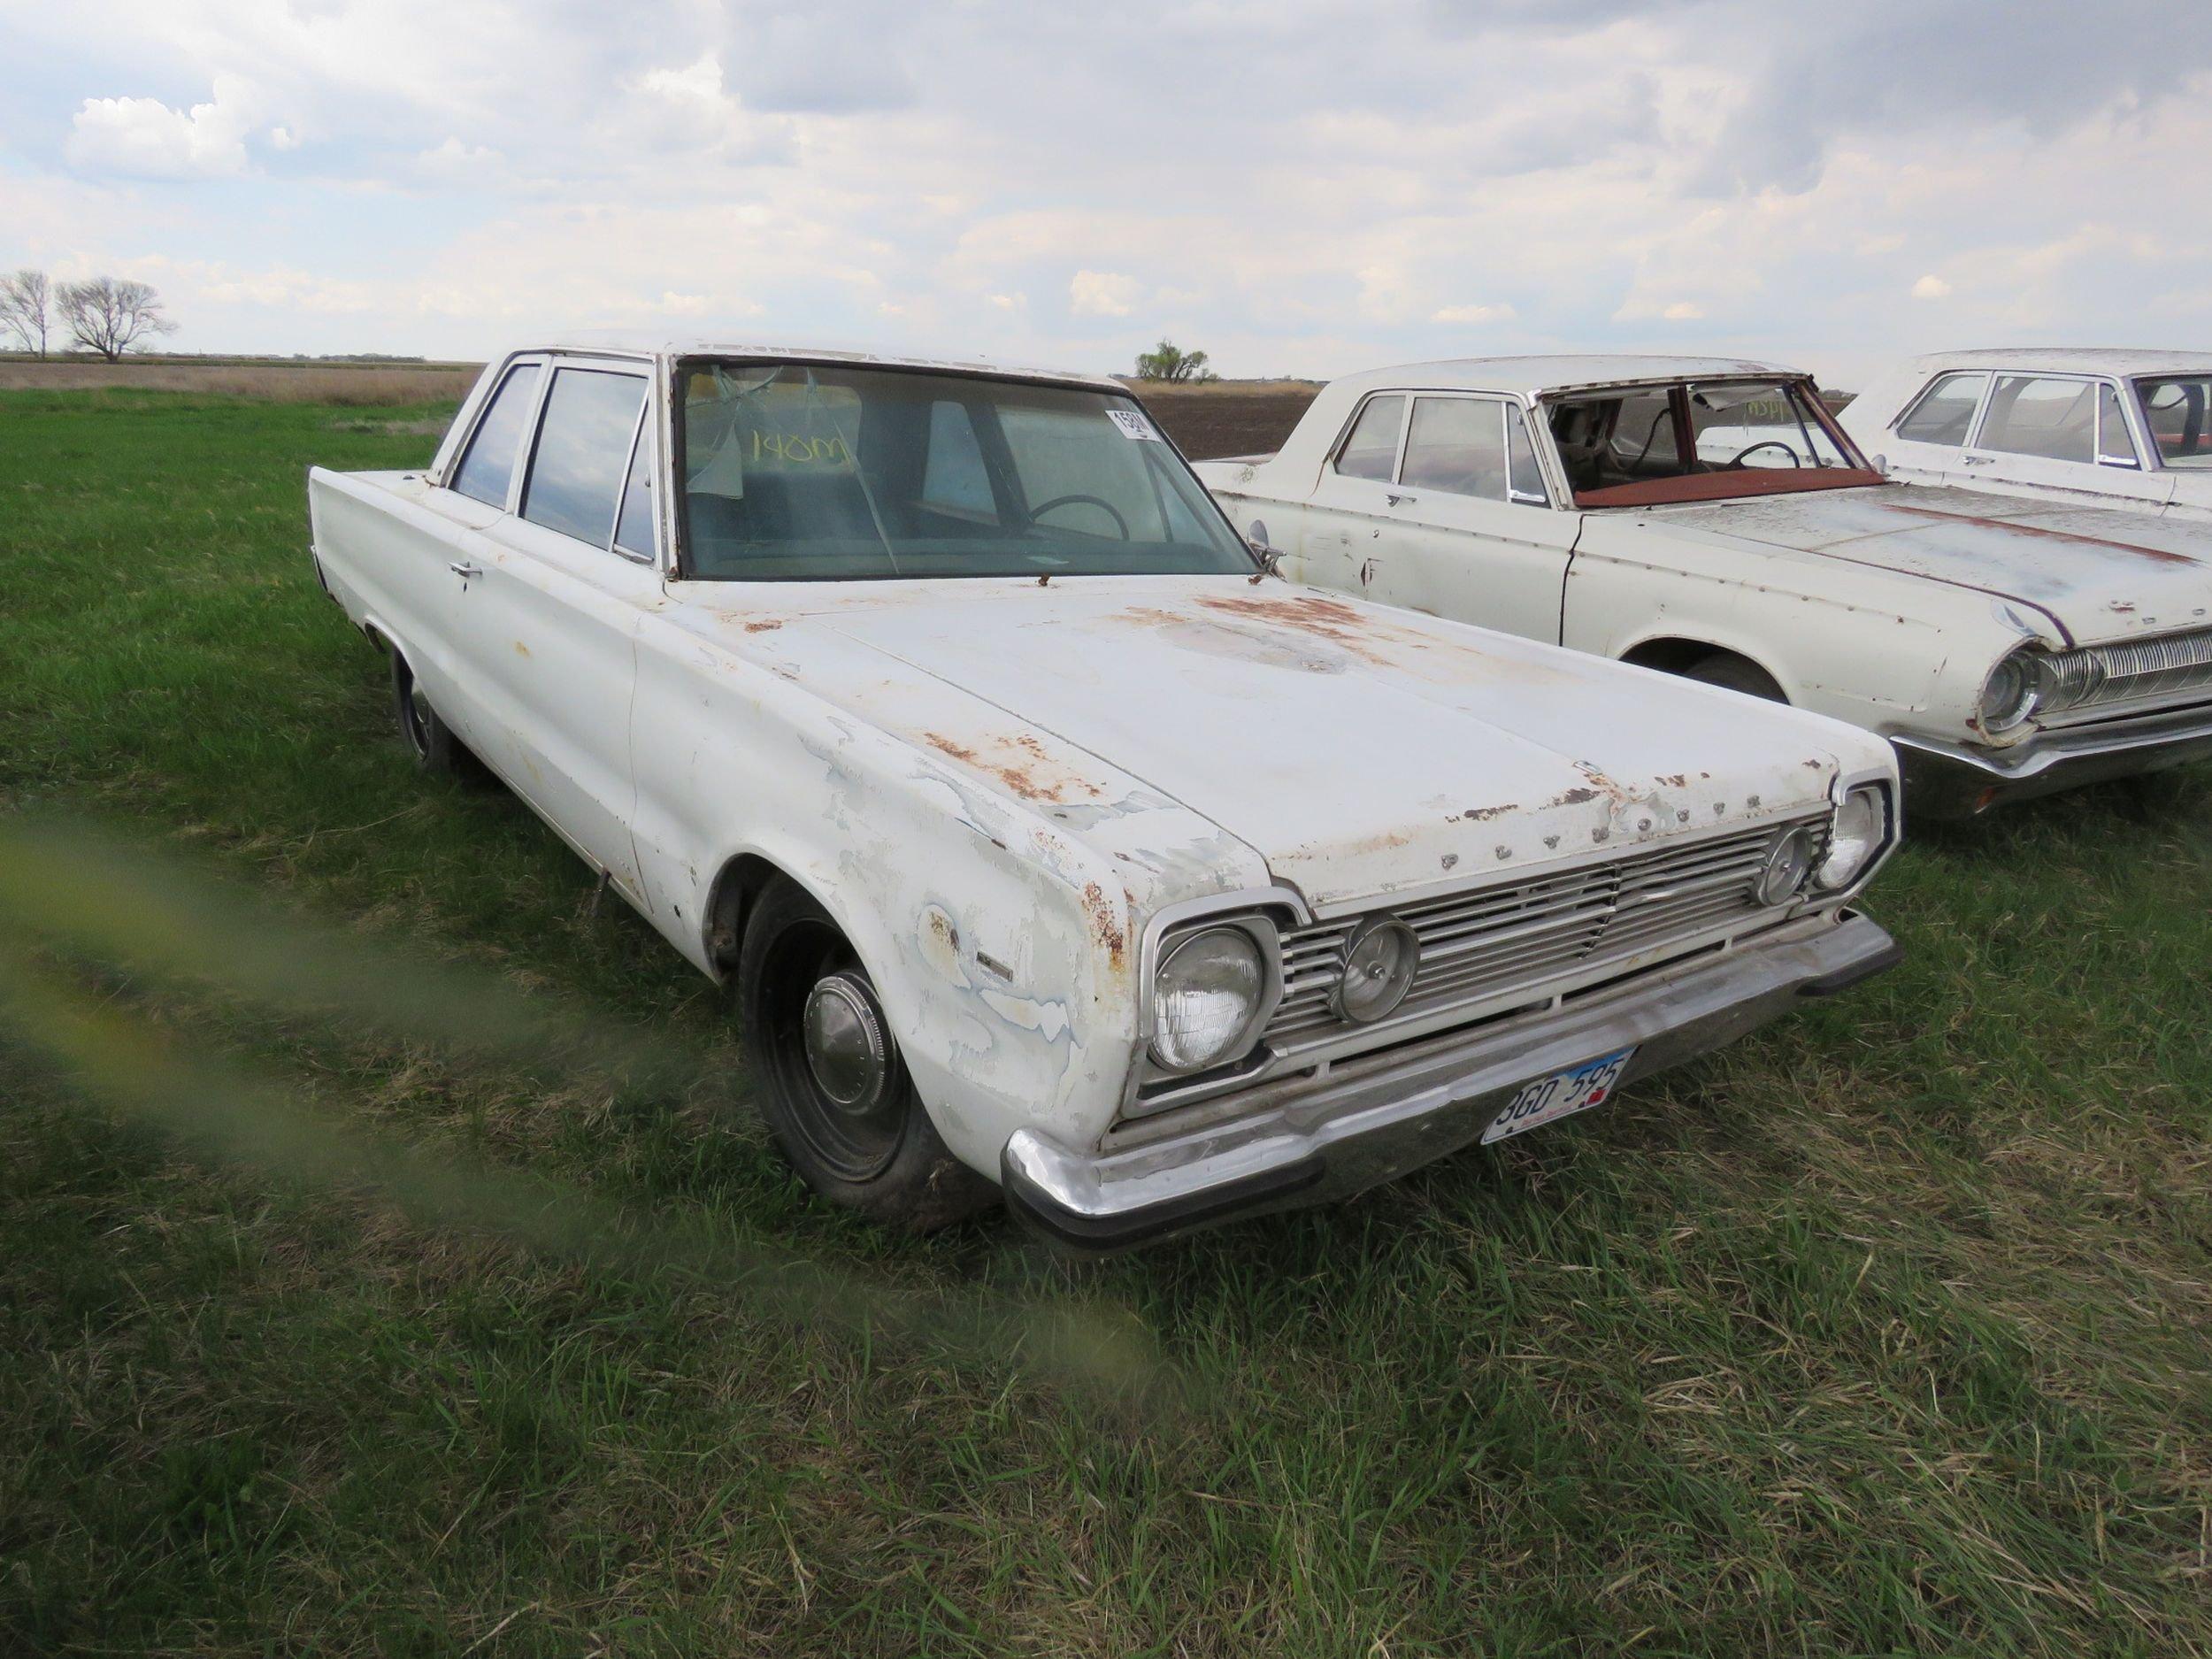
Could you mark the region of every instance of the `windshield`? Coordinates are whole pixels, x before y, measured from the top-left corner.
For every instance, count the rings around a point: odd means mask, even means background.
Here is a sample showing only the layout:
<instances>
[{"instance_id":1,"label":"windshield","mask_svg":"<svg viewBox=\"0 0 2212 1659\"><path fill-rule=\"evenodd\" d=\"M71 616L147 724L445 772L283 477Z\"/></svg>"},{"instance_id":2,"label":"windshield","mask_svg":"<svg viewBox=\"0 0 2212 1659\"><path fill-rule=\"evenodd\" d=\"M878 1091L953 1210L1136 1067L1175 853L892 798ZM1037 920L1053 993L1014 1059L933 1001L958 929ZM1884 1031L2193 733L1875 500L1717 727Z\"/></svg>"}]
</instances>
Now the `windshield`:
<instances>
[{"instance_id":1,"label":"windshield","mask_svg":"<svg viewBox=\"0 0 2212 1659\"><path fill-rule=\"evenodd\" d=\"M1546 400L1550 429L1578 506L1631 505L1711 499L1880 481L1835 430L1806 384L1793 381L1748 380L1610 388Z\"/></svg>"},{"instance_id":2,"label":"windshield","mask_svg":"<svg viewBox=\"0 0 2212 1659\"><path fill-rule=\"evenodd\" d=\"M1181 459L1132 399L1096 390L879 368L713 361L684 365L679 385L686 534L684 574L708 580L780 581L1037 575L1250 573L1255 563Z\"/></svg>"},{"instance_id":3,"label":"windshield","mask_svg":"<svg viewBox=\"0 0 2212 1659\"><path fill-rule=\"evenodd\" d=\"M2162 465L2180 470L2212 470L2212 418L2208 418L2208 405L2212 405L2212 376L2148 380L2137 382L2147 424L2158 449Z\"/></svg>"}]
</instances>

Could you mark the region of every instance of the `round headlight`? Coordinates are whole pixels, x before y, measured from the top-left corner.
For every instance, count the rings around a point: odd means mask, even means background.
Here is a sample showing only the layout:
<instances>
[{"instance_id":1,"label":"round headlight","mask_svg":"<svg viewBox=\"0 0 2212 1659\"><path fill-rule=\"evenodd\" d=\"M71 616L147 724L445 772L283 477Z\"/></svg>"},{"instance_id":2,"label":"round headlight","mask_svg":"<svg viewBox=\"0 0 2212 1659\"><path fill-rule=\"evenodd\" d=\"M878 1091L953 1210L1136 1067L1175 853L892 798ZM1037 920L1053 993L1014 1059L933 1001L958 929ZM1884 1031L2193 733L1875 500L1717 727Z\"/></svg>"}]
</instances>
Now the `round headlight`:
<instances>
[{"instance_id":1,"label":"round headlight","mask_svg":"<svg viewBox=\"0 0 2212 1659\"><path fill-rule=\"evenodd\" d=\"M1757 881L1756 896L1763 904L1779 905L1800 893L1811 875L1814 859L1815 841L1809 831L1800 827L1784 834L1770 851Z\"/></svg>"},{"instance_id":2,"label":"round headlight","mask_svg":"<svg viewBox=\"0 0 2212 1659\"><path fill-rule=\"evenodd\" d=\"M1977 716L1984 732L1997 734L2015 728L2034 713L2039 701L2044 679L2038 664L2039 652L2023 646L1999 661L1984 683Z\"/></svg>"},{"instance_id":3,"label":"round headlight","mask_svg":"<svg viewBox=\"0 0 2212 1659\"><path fill-rule=\"evenodd\" d=\"M1267 979L1259 942L1242 927L1217 926L1188 934L1168 951L1154 974L1152 1054L1161 1066L1176 1072L1197 1071L1224 1063L1248 1048L1266 992Z\"/></svg>"},{"instance_id":4,"label":"round headlight","mask_svg":"<svg viewBox=\"0 0 2212 1659\"><path fill-rule=\"evenodd\" d=\"M1346 1019L1363 1024L1381 1019L1394 1010L1410 988L1418 963L1419 941L1412 928L1400 919L1383 918L1366 923L1352 936L1336 998L1338 1012Z\"/></svg>"},{"instance_id":5,"label":"round headlight","mask_svg":"<svg viewBox=\"0 0 2212 1659\"><path fill-rule=\"evenodd\" d=\"M1827 852L1815 874L1816 885L1831 891L1847 886L1863 872L1886 840L1886 811L1882 792L1875 787L1863 787L1850 790L1836 812Z\"/></svg>"}]
</instances>

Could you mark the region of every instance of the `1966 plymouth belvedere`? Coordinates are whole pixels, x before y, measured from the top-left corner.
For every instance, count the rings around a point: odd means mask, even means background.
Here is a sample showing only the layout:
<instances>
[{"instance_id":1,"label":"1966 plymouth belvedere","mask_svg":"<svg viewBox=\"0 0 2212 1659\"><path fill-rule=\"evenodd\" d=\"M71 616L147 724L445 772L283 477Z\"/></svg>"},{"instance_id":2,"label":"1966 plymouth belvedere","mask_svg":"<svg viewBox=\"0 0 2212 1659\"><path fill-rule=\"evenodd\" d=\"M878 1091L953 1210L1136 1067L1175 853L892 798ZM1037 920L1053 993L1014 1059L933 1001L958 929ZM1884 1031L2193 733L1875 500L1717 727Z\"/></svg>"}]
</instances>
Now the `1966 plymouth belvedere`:
<instances>
[{"instance_id":1,"label":"1966 plymouth belvedere","mask_svg":"<svg viewBox=\"0 0 2212 1659\"><path fill-rule=\"evenodd\" d=\"M1564 357L1420 363L1340 379L1325 388L1278 455L1199 464L1200 473L1248 535L1281 549L1286 572L1307 581L1712 682L1848 720L1893 740L1902 752L1910 808L1937 816L1972 813L2002 800L2212 756L2212 526L1888 480L1866 463L1800 373L1750 362L1696 358Z\"/></svg>"},{"instance_id":2,"label":"1966 plymouth belvedere","mask_svg":"<svg viewBox=\"0 0 2212 1659\"><path fill-rule=\"evenodd\" d=\"M1843 411L1839 422L1865 452L1885 457L1893 475L1909 481L1946 482L2006 493L2122 507L2174 517L2212 521L2212 353L2091 349L1973 350L1921 357L1882 377Z\"/></svg>"},{"instance_id":3,"label":"1966 plymouth belvedere","mask_svg":"<svg viewBox=\"0 0 2212 1659\"><path fill-rule=\"evenodd\" d=\"M399 725L427 767L479 757L702 970L733 980L759 1106L791 1163L823 1194L879 1217L926 1225L966 1211L999 1184L1028 1222L1077 1247L1108 1248L1371 1186L1463 1146L1540 1125L1888 964L1888 935L1848 906L1894 838L1894 763L1886 746L1847 726L1472 628L1294 589L1267 575L1138 403L1115 381L816 352L684 343L528 349L491 365L426 472L310 475L315 565L349 618L389 653Z\"/></svg>"}]
</instances>

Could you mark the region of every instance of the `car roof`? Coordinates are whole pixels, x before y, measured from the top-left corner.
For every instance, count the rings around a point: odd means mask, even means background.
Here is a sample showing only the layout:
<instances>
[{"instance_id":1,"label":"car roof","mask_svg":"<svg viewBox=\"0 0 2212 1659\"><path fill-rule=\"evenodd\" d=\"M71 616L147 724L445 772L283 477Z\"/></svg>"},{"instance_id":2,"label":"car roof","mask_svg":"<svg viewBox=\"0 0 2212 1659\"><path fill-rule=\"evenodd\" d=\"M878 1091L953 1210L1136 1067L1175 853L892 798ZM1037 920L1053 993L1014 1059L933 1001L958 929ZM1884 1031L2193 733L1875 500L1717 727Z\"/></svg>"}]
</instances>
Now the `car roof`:
<instances>
[{"instance_id":1,"label":"car roof","mask_svg":"<svg viewBox=\"0 0 2212 1659\"><path fill-rule=\"evenodd\" d=\"M2212 352L2140 349L2048 347L1962 349L1924 355L1913 360L1916 370L2014 368L2065 373L2131 377L2165 373L2200 373L2212 371Z\"/></svg>"},{"instance_id":2,"label":"car roof","mask_svg":"<svg viewBox=\"0 0 2212 1659\"><path fill-rule=\"evenodd\" d=\"M513 343L500 357L540 351L609 354L657 357L718 357L844 364L906 369L919 369L1071 384L1129 395L1129 387L1109 377L1079 372L997 363L986 360L910 357L850 346L817 346L789 342L767 342L697 334L673 335L639 331L577 330Z\"/></svg>"},{"instance_id":3,"label":"car roof","mask_svg":"<svg viewBox=\"0 0 2212 1659\"><path fill-rule=\"evenodd\" d=\"M1561 354L1452 359L1403 364L1338 378L1331 386L1359 393L1390 388L1480 391L1532 396L1612 385L1670 381L1683 379L1732 379L1749 376L1797 378L1805 371L1748 359L1653 354Z\"/></svg>"}]
</instances>

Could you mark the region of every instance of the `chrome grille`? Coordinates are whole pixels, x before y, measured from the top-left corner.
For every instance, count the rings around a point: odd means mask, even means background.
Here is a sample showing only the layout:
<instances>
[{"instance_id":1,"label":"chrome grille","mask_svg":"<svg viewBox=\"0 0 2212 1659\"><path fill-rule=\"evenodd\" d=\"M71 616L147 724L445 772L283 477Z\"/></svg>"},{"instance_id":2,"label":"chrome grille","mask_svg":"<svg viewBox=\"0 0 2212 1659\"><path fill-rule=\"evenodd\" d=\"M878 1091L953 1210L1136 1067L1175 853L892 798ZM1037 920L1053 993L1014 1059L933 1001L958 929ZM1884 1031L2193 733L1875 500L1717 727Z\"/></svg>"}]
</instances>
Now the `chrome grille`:
<instances>
[{"instance_id":1,"label":"chrome grille","mask_svg":"<svg viewBox=\"0 0 2212 1659\"><path fill-rule=\"evenodd\" d=\"M2212 629L2200 629L2052 654L2042 664L2048 683L2044 706L2054 713L2131 702L2200 689L2212 690Z\"/></svg>"},{"instance_id":2,"label":"chrome grille","mask_svg":"<svg viewBox=\"0 0 2212 1659\"><path fill-rule=\"evenodd\" d=\"M1453 1007L1524 992L1540 999L1546 980L1626 958L1675 940L1684 941L1770 913L1755 896L1757 878L1778 840L1793 828L1811 827L1816 837L1816 860L1824 851L1829 817L1824 813L1676 846L1662 845L1563 872L1494 886L1398 909L1393 912L1413 927L1422 945L1417 970L1406 999L1390 1019L1363 1029L1376 1032ZM1265 1033L1266 1046L1282 1058L1354 1031L1332 1008L1348 942L1363 918L1348 918L1286 931L1281 936L1284 995Z\"/></svg>"}]
</instances>

